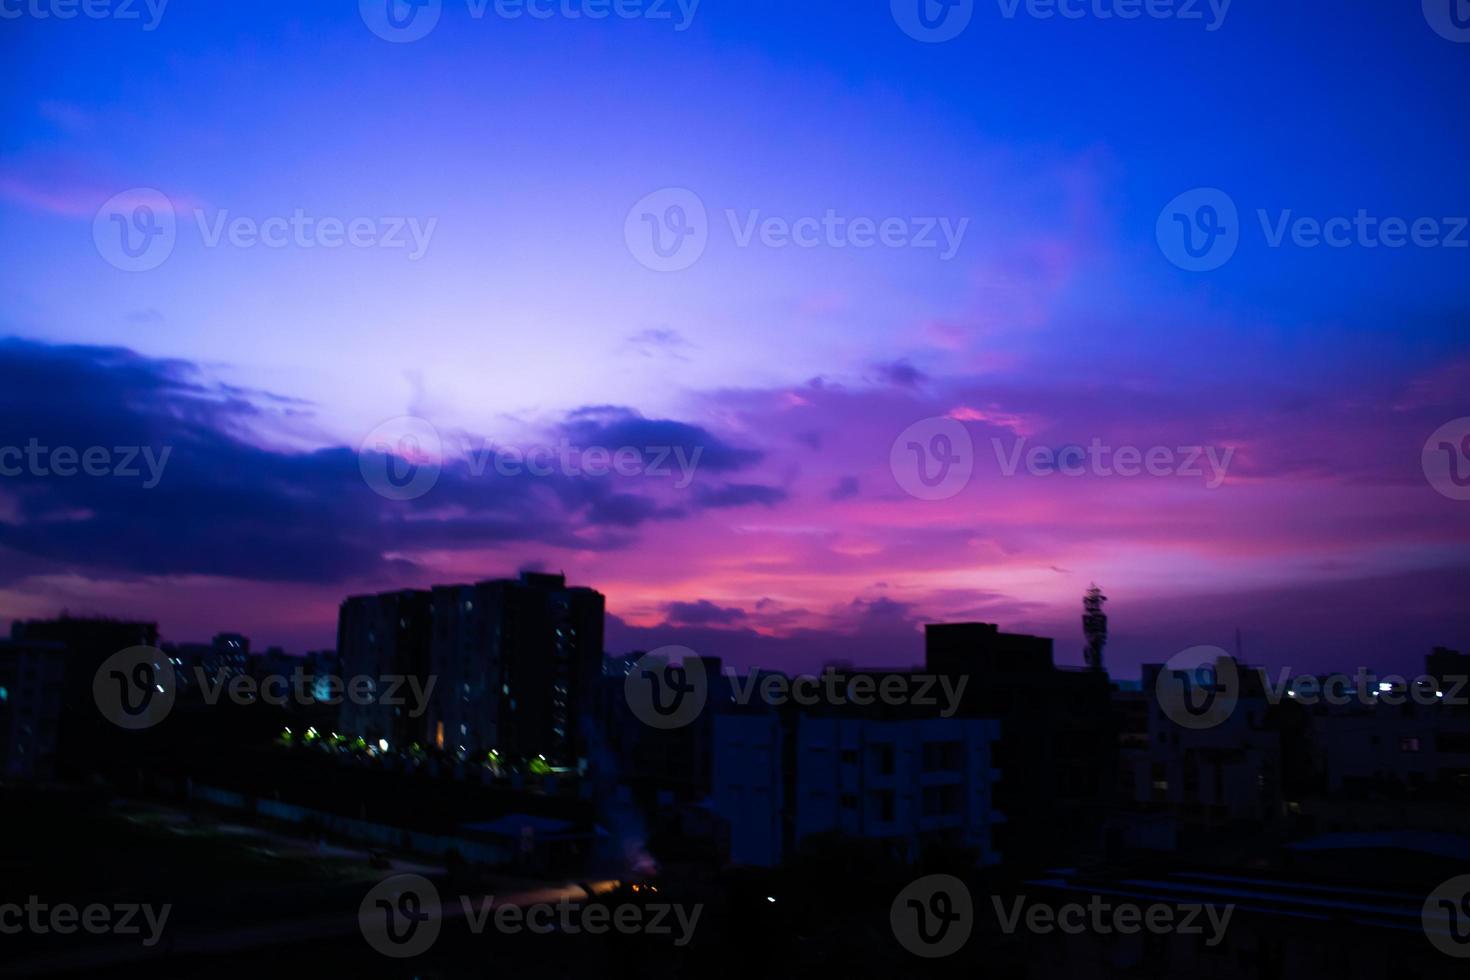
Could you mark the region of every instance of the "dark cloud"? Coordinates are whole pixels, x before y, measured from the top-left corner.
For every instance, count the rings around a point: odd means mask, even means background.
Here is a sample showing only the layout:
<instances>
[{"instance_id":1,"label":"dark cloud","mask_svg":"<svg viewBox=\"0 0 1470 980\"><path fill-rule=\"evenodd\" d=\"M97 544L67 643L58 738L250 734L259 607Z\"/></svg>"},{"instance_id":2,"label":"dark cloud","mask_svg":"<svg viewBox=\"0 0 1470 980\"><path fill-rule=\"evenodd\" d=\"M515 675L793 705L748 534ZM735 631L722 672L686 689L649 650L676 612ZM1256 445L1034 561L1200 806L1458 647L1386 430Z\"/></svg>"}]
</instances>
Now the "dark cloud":
<instances>
[{"instance_id":1,"label":"dark cloud","mask_svg":"<svg viewBox=\"0 0 1470 980\"><path fill-rule=\"evenodd\" d=\"M19 474L0 476L0 548L19 560L5 562L10 576L71 570L87 575L206 575L268 581L331 583L360 579L389 581L413 568L401 555L431 549L460 549L514 542L593 550L626 547L638 526L650 521L677 519L703 506L731 506L729 495L748 492L737 487L669 506L654 497L668 481L645 480L635 487L617 479L475 473L467 460L449 459L430 493L408 502L379 497L363 479L358 451L344 446L299 453L260 445L257 433L279 428L310 411L301 401L215 383L188 361L149 358L122 348L59 346L9 338L0 342L0 448L105 448L115 464L123 459L118 447L138 447L137 476L55 475L21 461ZM582 409L566 425L589 445L676 446L701 449L699 469L730 472L759 459L759 453L734 448L703 428L670 420L646 420L625 408ZM387 458L369 451L364 464L387 466ZM12 451L0 463L14 471L18 459Z\"/></svg>"},{"instance_id":2,"label":"dark cloud","mask_svg":"<svg viewBox=\"0 0 1470 980\"><path fill-rule=\"evenodd\" d=\"M583 407L572 412L562 427L562 434L578 447L601 447L614 451L625 447L640 450L647 465L677 470L681 458L702 471L731 472L750 467L760 462L764 455L756 450L735 447L700 426L668 419L650 419L627 407L603 405Z\"/></svg>"},{"instance_id":3,"label":"dark cloud","mask_svg":"<svg viewBox=\"0 0 1470 980\"><path fill-rule=\"evenodd\" d=\"M846 500L857 496L860 490L860 485L858 479L852 476L847 476L840 479L829 493L829 499L835 502Z\"/></svg>"},{"instance_id":4,"label":"dark cloud","mask_svg":"<svg viewBox=\"0 0 1470 980\"><path fill-rule=\"evenodd\" d=\"M697 505L703 509L729 508L753 505L773 506L787 499L787 493L780 488L754 484L729 484L717 487L708 487L697 484L694 488L694 498Z\"/></svg>"},{"instance_id":5,"label":"dark cloud","mask_svg":"<svg viewBox=\"0 0 1470 980\"><path fill-rule=\"evenodd\" d=\"M887 383L897 387L912 389L918 387L929 379L924 373L905 361L897 361L878 365L877 369L880 377Z\"/></svg>"},{"instance_id":6,"label":"dark cloud","mask_svg":"<svg viewBox=\"0 0 1470 980\"><path fill-rule=\"evenodd\" d=\"M693 602L677 601L668 603L665 608L667 623L694 626L704 625L731 624L747 618L745 611L737 607L722 607L708 600L701 599Z\"/></svg>"},{"instance_id":7,"label":"dark cloud","mask_svg":"<svg viewBox=\"0 0 1470 980\"><path fill-rule=\"evenodd\" d=\"M655 627L634 627L611 613L607 618L607 645L610 652L657 648L666 645L683 645L702 655L721 658L725 666L741 670L753 667L781 670L789 673L818 672L825 665L842 663L903 668L921 665L924 659L922 625L918 619L886 618L882 614L860 621L834 622L830 629L799 628L775 634L729 624L688 624L670 621Z\"/></svg>"}]
</instances>

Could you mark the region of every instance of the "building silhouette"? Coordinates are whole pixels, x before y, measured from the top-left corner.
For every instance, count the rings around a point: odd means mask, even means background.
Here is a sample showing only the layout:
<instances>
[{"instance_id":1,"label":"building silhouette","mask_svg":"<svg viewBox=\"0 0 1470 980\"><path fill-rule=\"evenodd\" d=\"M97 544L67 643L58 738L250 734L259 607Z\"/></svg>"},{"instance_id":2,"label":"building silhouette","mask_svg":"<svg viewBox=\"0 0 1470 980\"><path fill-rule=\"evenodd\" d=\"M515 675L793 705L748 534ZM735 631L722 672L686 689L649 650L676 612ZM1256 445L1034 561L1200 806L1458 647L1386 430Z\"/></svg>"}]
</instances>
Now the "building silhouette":
<instances>
[{"instance_id":1,"label":"building silhouette","mask_svg":"<svg viewBox=\"0 0 1470 980\"><path fill-rule=\"evenodd\" d=\"M116 653L134 646L157 646L159 634L155 623L62 615L58 619L14 621L9 642L0 642L0 720L0 756L6 774L28 778L47 778L81 772L116 746L118 731L101 715L94 698L94 679L103 662Z\"/></svg>"},{"instance_id":2,"label":"building silhouette","mask_svg":"<svg viewBox=\"0 0 1470 980\"><path fill-rule=\"evenodd\" d=\"M594 589L567 586L564 576L524 572L516 579L489 580L472 585L437 586L432 592L432 669L438 679L427 716L430 740L436 747L468 756L483 756L491 751L509 759L539 759L554 768L585 768L591 753L602 669L605 597Z\"/></svg>"},{"instance_id":3,"label":"building silhouette","mask_svg":"<svg viewBox=\"0 0 1470 980\"><path fill-rule=\"evenodd\" d=\"M392 678L416 677L421 684L427 684L431 666L431 593L420 590L409 590L351 597L343 602L339 611L338 646L347 692L343 696L339 722L344 732L365 738L370 745L384 741L392 748L427 742L427 721L423 714L413 717L409 704L386 704L384 696ZM354 697L352 692L359 677L373 683L371 697Z\"/></svg>"},{"instance_id":4,"label":"building silhouette","mask_svg":"<svg viewBox=\"0 0 1470 980\"><path fill-rule=\"evenodd\" d=\"M996 847L1007 862L1048 861L1101 848L1102 816L1117 792L1118 742L1108 677L1102 670L1057 668L1051 638L1001 632L994 623L929 624L925 626L925 667L930 673L968 678L957 717L991 719L1000 722L994 765L1002 774L995 792L995 808L1005 815L1005 823L997 828Z\"/></svg>"}]
</instances>

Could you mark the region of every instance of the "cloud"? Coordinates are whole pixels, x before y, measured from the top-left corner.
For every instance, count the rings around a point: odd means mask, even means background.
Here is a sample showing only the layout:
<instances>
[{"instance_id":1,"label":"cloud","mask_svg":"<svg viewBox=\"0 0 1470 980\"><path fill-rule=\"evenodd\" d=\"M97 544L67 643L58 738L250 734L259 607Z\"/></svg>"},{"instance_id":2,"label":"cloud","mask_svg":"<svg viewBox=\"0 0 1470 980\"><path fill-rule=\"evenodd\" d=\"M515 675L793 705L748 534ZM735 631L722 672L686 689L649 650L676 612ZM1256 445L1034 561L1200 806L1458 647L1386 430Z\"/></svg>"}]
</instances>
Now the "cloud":
<instances>
[{"instance_id":1,"label":"cloud","mask_svg":"<svg viewBox=\"0 0 1470 980\"><path fill-rule=\"evenodd\" d=\"M712 488L701 485L694 486L694 496L698 505L703 508L730 508L757 505L771 507L785 500L787 496L786 492L779 488L754 484L729 484Z\"/></svg>"},{"instance_id":2,"label":"cloud","mask_svg":"<svg viewBox=\"0 0 1470 980\"><path fill-rule=\"evenodd\" d=\"M644 357L652 358L661 356L688 363L689 359L684 352L694 346L675 330L664 328L648 328L629 337L625 345L627 349Z\"/></svg>"},{"instance_id":3,"label":"cloud","mask_svg":"<svg viewBox=\"0 0 1470 980\"><path fill-rule=\"evenodd\" d=\"M577 446L650 447L701 455L693 484L678 490L670 479L503 476L452 457L431 493L410 502L385 501L364 484L357 449L286 436L310 427L314 405L254 389L220 384L191 362L146 357L121 348L65 346L0 340L0 446L169 446L168 468L156 489L113 478L0 477L0 599L10 609L36 610L43 597L138 596L144 578L173 621L196 596L211 595L220 616L271 625L289 606L328 635L337 595L356 589L473 579L539 559L604 592L623 618L608 649L648 648L675 641L743 663L820 665L825 659L900 665L922 659L922 622L973 619L1058 638L1060 661L1077 654L1081 593L1094 578L1114 597L1110 662L1124 664L1200 642L1194 623L1204 602L1232 629L1346 649L1354 633L1391 635L1399 612L1379 584L1387 576L1412 576L1420 595L1412 639L1456 645L1464 630L1449 569L1470 541L1470 512L1433 492L1419 467L1426 436L1456 414L1456 364L1371 381L1308 397L1194 374L1171 385L1123 376L935 375L918 389L828 381L799 388L719 389L694 396L692 420L646 417L629 406L589 405L550 422L550 430ZM1005 475L994 447L1085 445L1095 436L1112 447L1240 446L1228 482L1210 491L1202 478ZM896 482L889 451L900 432L918 420L954 417L973 438L975 458L969 485L949 500L915 500ZM1253 592L1338 595L1359 621L1318 619ZM239 612L224 597L223 581L239 584ZM1321 633L1310 637L1291 624L1310 621Z\"/></svg>"},{"instance_id":4,"label":"cloud","mask_svg":"<svg viewBox=\"0 0 1470 980\"><path fill-rule=\"evenodd\" d=\"M918 387L928 380L927 375L915 367L905 361L896 361L878 365L877 369L881 378L887 383L895 387L912 389Z\"/></svg>"},{"instance_id":5,"label":"cloud","mask_svg":"<svg viewBox=\"0 0 1470 980\"><path fill-rule=\"evenodd\" d=\"M44 165L36 163L25 169L12 168L0 171L0 199L36 211L68 218L92 220L100 207L115 196L132 191L147 194L153 189L105 181L90 173L83 167L71 162L47 160ZM178 214L198 208L200 202L186 194L175 192L165 194ZM135 195L129 194L117 203L124 207Z\"/></svg>"},{"instance_id":6,"label":"cloud","mask_svg":"<svg viewBox=\"0 0 1470 980\"><path fill-rule=\"evenodd\" d=\"M708 600L702 599L693 602L683 601L669 602L666 607L667 623L693 626L735 623L746 618L745 610L735 607L721 607Z\"/></svg>"},{"instance_id":7,"label":"cloud","mask_svg":"<svg viewBox=\"0 0 1470 980\"><path fill-rule=\"evenodd\" d=\"M843 476L828 494L828 499L834 502L838 502L856 497L860 491L860 484L858 478L851 476Z\"/></svg>"},{"instance_id":8,"label":"cloud","mask_svg":"<svg viewBox=\"0 0 1470 980\"><path fill-rule=\"evenodd\" d=\"M562 433L575 445L581 447L603 447L613 451L626 447L638 450L650 465L655 464L655 457L662 455L664 466L673 465L670 455L693 462L701 471L730 472L754 466L763 458L763 452L734 446L700 426L668 419L649 419L632 409L620 406L588 406L573 411L561 427Z\"/></svg>"},{"instance_id":9,"label":"cloud","mask_svg":"<svg viewBox=\"0 0 1470 980\"><path fill-rule=\"evenodd\" d=\"M415 555L512 543L591 551L626 547L634 530L648 522L684 519L702 506L731 506L739 486L675 505L660 501L658 482L474 472L467 460L447 459L432 491L414 501L391 501L375 494L363 479L358 451L341 445L294 452L262 445L256 433L291 424L310 410L303 401L214 382L191 362L150 358L122 348L60 346L10 338L0 342L0 446L15 450L0 461L20 470L0 481L0 546L27 559L28 569L11 566L11 575L74 569L88 575L205 575L268 581L331 582L396 579L416 568ZM616 445L705 447L701 468L732 470L759 455L734 448L703 428L669 420L648 420L622 410L583 410L567 426L581 435L606 437ZM96 446L116 459L129 450L140 476L59 476L16 455L33 445L43 461L58 446L80 454ZM160 462L155 486L148 486L148 458ZM365 465L387 465L387 460L369 452Z\"/></svg>"}]
</instances>

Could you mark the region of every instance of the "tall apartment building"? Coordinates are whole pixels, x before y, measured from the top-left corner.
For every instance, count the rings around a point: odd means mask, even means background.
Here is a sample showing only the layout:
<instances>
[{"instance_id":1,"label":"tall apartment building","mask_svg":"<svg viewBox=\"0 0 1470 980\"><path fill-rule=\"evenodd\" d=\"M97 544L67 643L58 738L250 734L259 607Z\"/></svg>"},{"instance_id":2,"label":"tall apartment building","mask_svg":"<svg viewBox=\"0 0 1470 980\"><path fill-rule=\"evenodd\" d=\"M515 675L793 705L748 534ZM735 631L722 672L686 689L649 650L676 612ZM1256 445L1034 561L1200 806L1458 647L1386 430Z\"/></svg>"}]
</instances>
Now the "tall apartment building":
<instances>
[{"instance_id":1,"label":"tall apartment building","mask_svg":"<svg viewBox=\"0 0 1470 980\"><path fill-rule=\"evenodd\" d=\"M389 677L416 677L421 685L427 683L431 668L431 594L427 591L410 590L347 598L339 609L338 647L344 680L350 685L355 677L371 678L380 688ZM393 747L428 742L426 714L413 717L411 701L406 698L407 686L401 685L398 695L406 704L383 704L381 688L369 699L342 698L340 725L345 734L362 736L370 742L385 740Z\"/></svg>"},{"instance_id":2,"label":"tall apartment building","mask_svg":"<svg viewBox=\"0 0 1470 980\"><path fill-rule=\"evenodd\" d=\"M134 646L157 646L157 626L152 623L63 616L53 620L15 621L12 626L10 643L0 643L0 756L9 775L41 778L82 772L104 761L113 750L122 751L117 729L107 722L94 701L93 685L97 672L107 657Z\"/></svg>"},{"instance_id":3,"label":"tall apartment building","mask_svg":"<svg viewBox=\"0 0 1470 980\"><path fill-rule=\"evenodd\" d=\"M433 592L432 666L438 680L428 715L432 742L442 748L475 756L494 750L507 758L543 758L551 767L583 767L590 756L602 663L605 598L593 589L567 586L564 576L525 572L516 579L489 580L475 584L436 587Z\"/></svg>"}]
</instances>

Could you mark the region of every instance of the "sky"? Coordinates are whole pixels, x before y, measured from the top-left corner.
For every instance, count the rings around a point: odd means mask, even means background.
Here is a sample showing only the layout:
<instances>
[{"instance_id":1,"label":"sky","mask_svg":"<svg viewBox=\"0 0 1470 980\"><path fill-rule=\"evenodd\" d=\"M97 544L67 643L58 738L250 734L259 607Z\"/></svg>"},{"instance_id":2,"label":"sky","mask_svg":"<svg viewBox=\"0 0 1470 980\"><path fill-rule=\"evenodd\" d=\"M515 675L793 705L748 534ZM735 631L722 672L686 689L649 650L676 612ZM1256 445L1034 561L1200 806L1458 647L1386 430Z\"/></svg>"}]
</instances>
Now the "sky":
<instances>
[{"instance_id":1,"label":"sky","mask_svg":"<svg viewBox=\"0 0 1470 980\"><path fill-rule=\"evenodd\" d=\"M1081 663L1081 595L1095 581L1110 595L1108 665L1121 677L1188 647L1216 643L1272 667L1416 669L1432 645L1470 648L1470 455L1470 132L1460 94L1470 88L1470 39L1442 4L1155 3L1131 19L1129 0L940 3L922 0L786 3L757 0L537 0L533 17L515 0L282 4L98 1L80 16L61 0L0 2L0 250L0 619L80 612L155 618L166 640L191 641L228 629L296 651L331 646L343 596L549 569L608 595L610 653L679 643L746 665L805 671L835 659L895 667L922 661L922 623L974 619L1055 638L1059 663ZM109 450L73 476L54 448ZM514 460L541 447L559 456L538 475Z\"/></svg>"}]
</instances>

